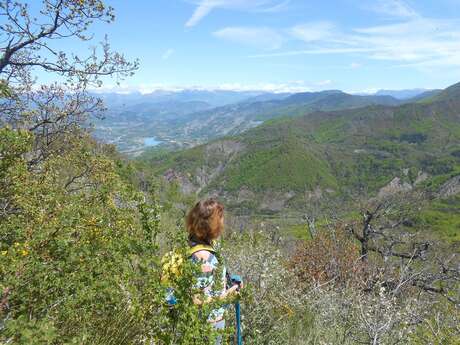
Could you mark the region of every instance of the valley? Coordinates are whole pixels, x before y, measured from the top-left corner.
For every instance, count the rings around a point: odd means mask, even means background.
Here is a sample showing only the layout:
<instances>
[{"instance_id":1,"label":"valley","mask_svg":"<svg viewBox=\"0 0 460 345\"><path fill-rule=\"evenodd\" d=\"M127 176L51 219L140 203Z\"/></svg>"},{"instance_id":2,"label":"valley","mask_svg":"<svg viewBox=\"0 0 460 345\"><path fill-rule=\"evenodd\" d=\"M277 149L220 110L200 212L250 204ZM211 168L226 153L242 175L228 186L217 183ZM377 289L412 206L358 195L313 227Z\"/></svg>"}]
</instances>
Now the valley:
<instances>
[{"instance_id":1,"label":"valley","mask_svg":"<svg viewBox=\"0 0 460 345\"><path fill-rule=\"evenodd\" d=\"M102 94L101 98L105 101L108 109L105 119L94 119L95 137L107 143L115 144L120 151L131 156L136 156L148 149L143 143L144 138L155 137L163 148L172 149L191 147L222 136L237 135L257 126L270 119L294 116L301 116L316 111L328 111L357 108L369 105L384 105L393 106L410 102L410 98L400 99L386 95L369 95L353 95L335 90L299 93L239 92L210 91L169 93L163 94L132 95ZM423 92L417 96L423 96Z\"/></svg>"},{"instance_id":2,"label":"valley","mask_svg":"<svg viewBox=\"0 0 460 345\"><path fill-rule=\"evenodd\" d=\"M324 206L333 202L337 204L337 212L348 212L358 199L383 198L403 192L423 190L427 195L427 213L433 202L458 204L458 192L447 194L441 192L450 183L458 187L456 178L460 172L460 92L457 84L430 98L397 105L368 105L340 110L329 110L315 111L305 102L306 95L295 95L274 103L291 104L293 96L304 101L287 116L283 116L267 106L264 115L270 119L261 124L236 135L227 135L188 149L170 152L166 151L152 151L141 155L138 160L155 175L160 175L171 183L178 183L183 193L202 196L215 195L222 199L235 214L274 214L293 213L300 217L310 203L318 203ZM459 233L458 229L449 232L458 240ZM435 207L438 213L442 207ZM334 108L329 105L323 109Z\"/></svg>"},{"instance_id":3,"label":"valley","mask_svg":"<svg viewBox=\"0 0 460 345\"><path fill-rule=\"evenodd\" d=\"M279 217L292 218L293 222L285 220L280 223L289 232L297 226L305 213L314 212L323 216L332 212L343 218L363 201L389 198L402 193L424 193L424 204L420 219L442 236L446 236L455 241L460 241L459 217L450 214L451 207L459 207L457 178L460 172L460 83L443 90L429 90L381 91L373 95L352 95L336 90L293 94L257 93L243 93L236 97L237 93L187 92L159 96L105 95L109 110L104 119L95 121L95 136L103 141L116 145L119 151L134 159L137 168L152 176L160 176L164 183L177 185L182 194L194 197L216 196L222 199L234 216L249 216L253 219L271 217L276 224ZM449 219L449 226L442 226L445 217ZM444 193L450 184L454 193Z\"/></svg>"}]
</instances>

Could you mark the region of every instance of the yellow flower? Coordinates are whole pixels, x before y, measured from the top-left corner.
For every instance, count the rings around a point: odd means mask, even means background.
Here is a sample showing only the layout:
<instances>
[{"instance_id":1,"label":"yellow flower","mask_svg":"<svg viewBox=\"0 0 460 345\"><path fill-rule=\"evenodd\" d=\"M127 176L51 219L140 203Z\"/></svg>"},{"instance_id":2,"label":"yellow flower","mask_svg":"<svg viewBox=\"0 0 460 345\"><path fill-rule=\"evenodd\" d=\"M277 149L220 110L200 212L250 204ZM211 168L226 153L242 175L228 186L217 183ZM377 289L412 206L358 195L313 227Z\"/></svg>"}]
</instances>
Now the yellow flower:
<instances>
[{"instance_id":1,"label":"yellow flower","mask_svg":"<svg viewBox=\"0 0 460 345\"><path fill-rule=\"evenodd\" d=\"M20 246L20 243L16 242L14 244L15 248L16 247Z\"/></svg>"},{"instance_id":2,"label":"yellow flower","mask_svg":"<svg viewBox=\"0 0 460 345\"><path fill-rule=\"evenodd\" d=\"M6 251L1 251L1 255L4 256L6 256L8 252L9 251L4 250Z\"/></svg>"},{"instance_id":3,"label":"yellow flower","mask_svg":"<svg viewBox=\"0 0 460 345\"><path fill-rule=\"evenodd\" d=\"M21 252L22 256L26 256L30 253L26 250L25 249L21 250Z\"/></svg>"}]
</instances>

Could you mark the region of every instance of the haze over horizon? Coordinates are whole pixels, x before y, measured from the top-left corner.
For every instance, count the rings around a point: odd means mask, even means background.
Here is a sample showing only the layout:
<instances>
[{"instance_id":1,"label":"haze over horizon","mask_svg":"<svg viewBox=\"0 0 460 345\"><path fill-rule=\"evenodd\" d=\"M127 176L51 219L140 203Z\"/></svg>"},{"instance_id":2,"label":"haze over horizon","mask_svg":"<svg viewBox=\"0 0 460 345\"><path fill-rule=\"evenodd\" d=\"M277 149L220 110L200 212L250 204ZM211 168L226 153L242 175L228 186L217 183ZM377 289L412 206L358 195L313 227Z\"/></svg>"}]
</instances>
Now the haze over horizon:
<instances>
[{"instance_id":1,"label":"haze over horizon","mask_svg":"<svg viewBox=\"0 0 460 345\"><path fill-rule=\"evenodd\" d=\"M427 1L399 0L360 1L336 0L321 3L299 0L194 0L156 1L138 0L135 4L119 0L111 0L106 2L116 9L117 21L112 25L95 25L94 36L99 41L107 34L114 49L126 52L127 58L140 58L140 70L131 78L119 85L107 79L103 90L121 92L189 89L252 90L279 92L295 92L337 89L352 93L370 93L382 89L395 90L421 88L430 89L443 88L460 81L460 0ZM80 53L87 52L86 44L71 46L64 40L60 43L60 49L70 49Z\"/></svg>"}]
</instances>

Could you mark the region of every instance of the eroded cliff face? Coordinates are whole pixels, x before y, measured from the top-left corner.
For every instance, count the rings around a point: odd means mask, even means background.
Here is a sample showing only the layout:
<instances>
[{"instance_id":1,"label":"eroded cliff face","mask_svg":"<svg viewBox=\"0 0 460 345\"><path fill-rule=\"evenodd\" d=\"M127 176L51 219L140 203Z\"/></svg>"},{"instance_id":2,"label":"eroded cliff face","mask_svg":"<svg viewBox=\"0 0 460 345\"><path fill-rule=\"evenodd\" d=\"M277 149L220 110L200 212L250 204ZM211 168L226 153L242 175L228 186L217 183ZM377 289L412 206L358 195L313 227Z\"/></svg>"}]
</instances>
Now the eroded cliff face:
<instances>
[{"instance_id":1,"label":"eroded cliff face","mask_svg":"<svg viewBox=\"0 0 460 345\"><path fill-rule=\"evenodd\" d=\"M198 195L203 192L208 195L216 196L221 198L230 204L236 205L246 203L256 203L256 208L262 211L269 211L274 212L281 211L292 198L297 194L292 191L280 192L268 190L261 193L257 193L244 186L240 190L230 193L223 190L215 183L221 176L224 172L228 164L238 159L239 154L243 153L246 148L244 143L228 140L224 140L208 144L204 151L204 163L198 167L192 172L186 173L170 169L164 173L164 178L170 182L177 182L182 192L186 194L194 194ZM318 191L312 191L312 195L317 196Z\"/></svg>"},{"instance_id":2,"label":"eroded cliff face","mask_svg":"<svg viewBox=\"0 0 460 345\"><path fill-rule=\"evenodd\" d=\"M248 114L241 111L240 106L235 105L214 109L198 114L197 117L188 122L185 123L177 134L184 138L196 137L201 139L201 142L214 138L241 133L257 126L263 122L251 119L251 110Z\"/></svg>"},{"instance_id":3,"label":"eroded cliff face","mask_svg":"<svg viewBox=\"0 0 460 345\"><path fill-rule=\"evenodd\" d=\"M191 194L196 193L197 189L197 188L192 182L192 178L191 174L178 172L173 169L169 169L164 173L163 177L169 182L175 182L179 185L181 192L187 195Z\"/></svg>"},{"instance_id":4,"label":"eroded cliff face","mask_svg":"<svg viewBox=\"0 0 460 345\"><path fill-rule=\"evenodd\" d=\"M452 196L460 194L460 175L456 175L458 176L453 177L443 184L439 190L438 195L441 198L448 198Z\"/></svg>"},{"instance_id":5,"label":"eroded cliff face","mask_svg":"<svg viewBox=\"0 0 460 345\"><path fill-rule=\"evenodd\" d=\"M378 195L379 198L384 198L388 196L393 195L398 193L410 191L413 187L410 183L404 181L400 178L399 177L395 177L390 183L380 189Z\"/></svg>"},{"instance_id":6,"label":"eroded cliff face","mask_svg":"<svg viewBox=\"0 0 460 345\"><path fill-rule=\"evenodd\" d=\"M379 198L383 198L400 193L404 192L408 192L421 183L425 181L430 177L427 173L422 171L418 171L417 175L414 180L408 182L409 169L404 169L401 177L396 176L386 185L379 190L377 197Z\"/></svg>"},{"instance_id":7,"label":"eroded cliff face","mask_svg":"<svg viewBox=\"0 0 460 345\"><path fill-rule=\"evenodd\" d=\"M240 153L245 149L245 145L238 141L226 140L215 142L206 146L206 150L205 150L207 158L211 159L216 158L225 161L227 161L234 158L236 154Z\"/></svg>"},{"instance_id":8,"label":"eroded cliff face","mask_svg":"<svg viewBox=\"0 0 460 345\"><path fill-rule=\"evenodd\" d=\"M259 209L263 211L270 211L275 212L283 210L287 203L294 197L295 197L296 193L292 191L284 192L286 193L280 192L275 192L267 191L263 196L262 200L260 204Z\"/></svg>"},{"instance_id":9,"label":"eroded cliff face","mask_svg":"<svg viewBox=\"0 0 460 345\"><path fill-rule=\"evenodd\" d=\"M253 189L250 185L243 184L236 188L226 188L227 174L230 169L239 169L239 159L244 159L253 147L243 141L224 139L202 146L190 157L197 157L188 160L185 165L180 160L177 168L168 169L164 174L164 178L169 181L174 181L178 183L182 193L196 195L200 197L211 196L220 197L228 206L242 209L246 208L263 212L279 212L286 208L291 207L300 198L305 201L310 202L324 200L338 192L319 184L311 186L309 190L302 191L291 188L280 189L275 188ZM398 171L390 181L376 192L376 198L385 198L395 194L409 192L431 177L427 172L421 170L417 171L412 166ZM456 176L445 183L439 191L438 197L447 197L460 193L460 177Z\"/></svg>"},{"instance_id":10,"label":"eroded cliff face","mask_svg":"<svg viewBox=\"0 0 460 345\"><path fill-rule=\"evenodd\" d=\"M204 164L198 167L191 173L186 173L170 169L165 172L164 178L170 182L174 181L179 183L182 192L186 194L199 194L219 177L224 172L227 165L235 159L240 152L244 151L245 147L241 142L227 140L223 140L207 145L204 151Z\"/></svg>"}]
</instances>

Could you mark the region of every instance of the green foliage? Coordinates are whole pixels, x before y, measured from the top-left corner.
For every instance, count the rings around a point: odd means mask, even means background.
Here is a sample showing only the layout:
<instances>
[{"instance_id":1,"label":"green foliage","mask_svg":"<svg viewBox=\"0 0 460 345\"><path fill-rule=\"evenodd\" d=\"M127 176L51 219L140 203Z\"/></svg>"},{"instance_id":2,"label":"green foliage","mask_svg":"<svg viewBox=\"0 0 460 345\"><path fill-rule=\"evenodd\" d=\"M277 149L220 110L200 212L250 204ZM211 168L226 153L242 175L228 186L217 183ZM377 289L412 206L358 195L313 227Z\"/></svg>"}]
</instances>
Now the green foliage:
<instances>
[{"instance_id":1,"label":"green foliage","mask_svg":"<svg viewBox=\"0 0 460 345\"><path fill-rule=\"evenodd\" d=\"M410 337L411 344L418 345L426 344L441 345L459 345L459 331L460 311L455 306L444 301L442 301L434 304L431 310L430 316L424 320L424 322L419 325Z\"/></svg>"},{"instance_id":2,"label":"green foliage","mask_svg":"<svg viewBox=\"0 0 460 345\"><path fill-rule=\"evenodd\" d=\"M1 323L0 338L2 342L13 342L17 344L78 344L82 343L103 344L137 344L148 338L159 344L199 344L213 343L209 324L203 316L209 306L200 311L193 303L193 269L175 285L181 302L173 312L164 304L164 288L160 283L159 257L160 206L151 198L129 188L117 174L114 162L105 156L90 140L79 138L67 138L71 144L63 154L50 157L37 169L29 169L25 157L30 154L32 136L29 132L2 128L0 132L0 201L4 208L0 216L0 259ZM177 235L172 241L178 243Z\"/></svg>"},{"instance_id":3,"label":"green foliage","mask_svg":"<svg viewBox=\"0 0 460 345\"><path fill-rule=\"evenodd\" d=\"M310 312L304 296L299 289L300 283L294 274L287 269L287 260L266 233L249 232L241 235L233 234L226 242L226 248L225 255L230 269L242 275L246 282L245 293L245 298L242 304L244 335L244 342L248 344L301 344L303 340L308 338L314 316Z\"/></svg>"},{"instance_id":4,"label":"green foliage","mask_svg":"<svg viewBox=\"0 0 460 345\"><path fill-rule=\"evenodd\" d=\"M325 113L315 113L293 118L284 118L271 120L241 135L218 140L187 150L141 157L145 169L152 170L157 174L168 174L182 183L199 190L202 195L216 193L225 194L231 207L236 209L242 201L252 211L260 211L262 203L273 195L292 192L296 195L287 206L295 208L304 192L319 190L323 193L344 197L365 191L370 195L375 194L396 177L413 185L421 172L429 174L432 179L457 172L460 163L455 153L460 139L460 130L456 100L447 102L442 101L428 104L409 104L397 107L371 106L364 108ZM248 200L240 198L241 191L252 196ZM214 147L229 147L218 152ZM232 147L239 147L232 152Z\"/></svg>"},{"instance_id":5,"label":"green foliage","mask_svg":"<svg viewBox=\"0 0 460 345\"><path fill-rule=\"evenodd\" d=\"M8 86L5 80L0 80L0 97L4 98L8 97L12 97L13 95L12 91Z\"/></svg>"},{"instance_id":6,"label":"green foliage","mask_svg":"<svg viewBox=\"0 0 460 345\"><path fill-rule=\"evenodd\" d=\"M450 242L460 242L460 196L457 195L446 199L437 200L432 202L420 212L418 218L421 228L428 229L441 238Z\"/></svg>"},{"instance_id":7,"label":"green foliage","mask_svg":"<svg viewBox=\"0 0 460 345\"><path fill-rule=\"evenodd\" d=\"M33 140L29 132L2 128L0 132L0 200L5 207L0 216L0 279L2 294L0 340L18 344L76 344L87 343L103 345L141 344L147 341L157 344L212 344L216 335L205 317L217 304L195 305L191 297L200 293L192 284L198 268L187 261L181 274L171 282L179 303L171 309L165 302L165 286L161 284L161 257L164 252L174 249L185 251L187 235L183 229L181 208L187 208L192 201L182 195L177 184L167 185L142 174L113 157L110 149L103 149L86 138L68 139L67 151L50 157L38 168L30 169L27 162ZM224 241L224 253L229 269L242 275L246 283L241 297L245 343L252 344L320 344L322 340L333 344L338 338L342 344L355 344L348 332L361 339L367 339L358 305L364 297L370 299L363 302L375 316L375 323L380 321L379 307L372 309L375 301L387 305L388 301L346 290L334 290L334 287L309 289L287 266L289 255L281 251L276 240L265 233L248 231L242 234L233 234ZM455 334L447 323L439 324L443 332L432 334L428 323L438 320L427 318L410 337L415 345L427 338L440 344L455 344ZM453 198L432 205L436 211L453 215L458 213L458 200ZM384 344L402 332L396 327L382 338ZM225 339L230 339L233 330L230 307ZM398 312L399 306L391 302L391 310L385 311L387 316ZM292 234L307 233L306 228L292 227ZM144 194L136 191L136 184L144 186ZM89 165L90 171L80 177Z\"/></svg>"},{"instance_id":8,"label":"green foliage","mask_svg":"<svg viewBox=\"0 0 460 345\"><path fill-rule=\"evenodd\" d=\"M318 185L335 188L336 184L335 178L331 175L327 163L315 157L315 155L305 150L294 142L286 142L281 145L266 149L262 148L256 151L243 156L230 168L225 172L224 179L226 182L226 188L230 191L234 191L246 186L252 190L259 192L272 189L285 191L289 191L293 190L300 191L305 188L312 189Z\"/></svg>"},{"instance_id":9,"label":"green foliage","mask_svg":"<svg viewBox=\"0 0 460 345\"><path fill-rule=\"evenodd\" d=\"M305 240L310 240L311 238L310 234L308 230L308 226L305 224L296 224L298 225L293 225L284 230L283 233L296 239Z\"/></svg>"}]
</instances>

